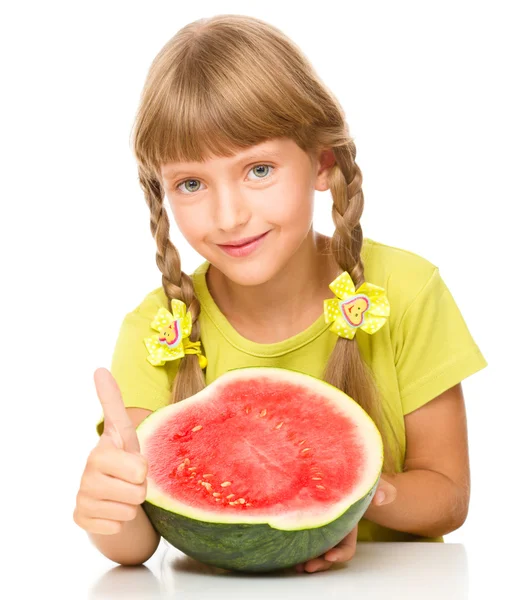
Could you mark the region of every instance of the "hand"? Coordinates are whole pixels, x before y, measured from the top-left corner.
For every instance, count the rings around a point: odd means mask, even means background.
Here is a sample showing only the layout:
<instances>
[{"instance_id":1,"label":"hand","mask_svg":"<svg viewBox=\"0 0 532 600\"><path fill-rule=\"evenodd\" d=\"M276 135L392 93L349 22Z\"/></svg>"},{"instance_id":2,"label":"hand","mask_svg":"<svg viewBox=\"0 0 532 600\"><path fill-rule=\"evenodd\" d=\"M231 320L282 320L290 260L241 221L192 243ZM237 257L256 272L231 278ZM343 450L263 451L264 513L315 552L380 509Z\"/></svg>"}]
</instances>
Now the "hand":
<instances>
[{"instance_id":1,"label":"hand","mask_svg":"<svg viewBox=\"0 0 532 600\"><path fill-rule=\"evenodd\" d=\"M358 525L338 544L319 557L310 560L305 563L301 563L295 566L297 572L301 573L306 571L310 573L329 569L334 562L344 562L352 559L355 554L357 541ZM371 504L379 506L393 502L396 496L396 489L392 484L380 478L377 490L372 500ZM383 493L383 501L379 502Z\"/></svg>"},{"instance_id":2,"label":"hand","mask_svg":"<svg viewBox=\"0 0 532 600\"><path fill-rule=\"evenodd\" d=\"M146 478L148 467L146 459L140 454L140 448L135 428L129 418L118 385L111 374L107 369L101 368L95 371L94 378L96 389L104 414L104 430L97 444L90 453L82 476L73 515L75 523L87 532L110 535L120 532L125 521L133 520L136 516L140 505L146 498L147 486Z\"/></svg>"}]
</instances>

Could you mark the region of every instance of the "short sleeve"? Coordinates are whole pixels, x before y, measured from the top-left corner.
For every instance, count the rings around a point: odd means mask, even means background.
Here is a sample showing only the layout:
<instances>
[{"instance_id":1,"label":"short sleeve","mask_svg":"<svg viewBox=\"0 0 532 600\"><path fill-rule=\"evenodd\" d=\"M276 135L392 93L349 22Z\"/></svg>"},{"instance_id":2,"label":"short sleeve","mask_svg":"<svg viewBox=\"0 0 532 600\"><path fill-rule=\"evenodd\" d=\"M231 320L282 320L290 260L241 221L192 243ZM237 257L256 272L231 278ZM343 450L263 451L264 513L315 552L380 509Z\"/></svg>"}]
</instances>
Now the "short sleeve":
<instances>
[{"instance_id":1,"label":"short sleeve","mask_svg":"<svg viewBox=\"0 0 532 600\"><path fill-rule=\"evenodd\" d=\"M110 371L118 384L126 407L136 407L148 409L153 411L170 403L171 399L171 386L170 382L177 370L180 359L168 362L164 365L154 366L147 361L147 350L143 339L157 333L150 326L157 309L149 311L141 306L132 312L127 314L122 322L112 356ZM103 412L96 427L99 436L103 431ZM154 304L151 300L145 304Z\"/></svg>"},{"instance_id":2,"label":"short sleeve","mask_svg":"<svg viewBox=\"0 0 532 600\"><path fill-rule=\"evenodd\" d=\"M476 372L487 366L486 361L474 340L450 291L443 280L436 266L429 279L406 310L397 329L395 364L402 405L403 414L408 414Z\"/></svg>"}]
</instances>

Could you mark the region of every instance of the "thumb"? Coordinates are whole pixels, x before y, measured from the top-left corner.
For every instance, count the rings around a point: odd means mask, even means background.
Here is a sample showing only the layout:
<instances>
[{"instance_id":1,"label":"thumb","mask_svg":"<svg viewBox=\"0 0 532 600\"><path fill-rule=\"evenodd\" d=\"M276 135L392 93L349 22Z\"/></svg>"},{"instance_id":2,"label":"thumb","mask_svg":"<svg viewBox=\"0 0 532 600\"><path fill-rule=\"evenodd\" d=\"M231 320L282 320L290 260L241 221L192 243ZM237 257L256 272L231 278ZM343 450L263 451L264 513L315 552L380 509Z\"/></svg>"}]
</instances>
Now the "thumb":
<instances>
[{"instance_id":1,"label":"thumb","mask_svg":"<svg viewBox=\"0 0 532 600\"><path fill-rule=\"evenodd\" d=\"M106 368L98 368L94 373L94 380L98 397L103 411L104 419L104 428L102 436L104 435L112 440L115 446L129 452L140 452L140 448L135 428L131 422L125 408L119 387L111 373Z\"/></svg>"}]
</instances>

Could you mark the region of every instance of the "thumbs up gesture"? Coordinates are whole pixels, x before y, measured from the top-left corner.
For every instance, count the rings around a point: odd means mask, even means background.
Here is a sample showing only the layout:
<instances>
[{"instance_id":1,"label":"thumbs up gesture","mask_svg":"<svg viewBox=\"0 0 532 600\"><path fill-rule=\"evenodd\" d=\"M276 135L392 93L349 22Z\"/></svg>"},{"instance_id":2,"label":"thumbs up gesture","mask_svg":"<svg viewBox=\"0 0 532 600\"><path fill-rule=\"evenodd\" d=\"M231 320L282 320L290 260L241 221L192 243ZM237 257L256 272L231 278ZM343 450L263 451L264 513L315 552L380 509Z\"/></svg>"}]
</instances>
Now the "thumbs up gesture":
<instances>
[{"instance_id":1,"label":"thumbs up gesture","mask_svg":"<svg viewBox=\"0 0 532 600\"><path fill-rule=\"evenodd\" d=\"M81 480L73 516L75 523L88 532L111 535L121 531L124 522L135 519L140 505L146 499L147 485L146 479L148 467L146 459L140 454L140 448L135 428L129 418L118 385L109 371L104 368L98 368L94 374L95 387L104 413L104 430L97 444L89 454Z\"/></svg>"}]
</instances>

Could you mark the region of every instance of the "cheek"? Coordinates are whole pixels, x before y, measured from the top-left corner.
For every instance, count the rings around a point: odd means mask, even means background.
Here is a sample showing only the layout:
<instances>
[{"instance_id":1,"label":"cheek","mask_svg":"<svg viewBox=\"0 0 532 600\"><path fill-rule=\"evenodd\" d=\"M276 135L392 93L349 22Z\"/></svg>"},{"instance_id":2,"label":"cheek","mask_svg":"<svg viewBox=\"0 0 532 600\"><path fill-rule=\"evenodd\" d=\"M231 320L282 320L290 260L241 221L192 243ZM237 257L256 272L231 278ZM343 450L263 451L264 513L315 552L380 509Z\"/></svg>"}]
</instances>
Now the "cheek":
<instances>
[{"instance_id":1,"label":"cheek","mask_svg":"<svg viewBox=\"0 0 532 600\"><path fill-rule=\"evenodd\" d=\"M205 232L205 228L208 221L201 213L198 206L190 206L188 207L170 203L174 220L178 228L182 234L189 242L193 242L197 239L201 239Z\"/></svg>"},{"instance_id":2,"label":"cheek","mask_svg":"<svg viewBox=\"0 0 532 600\"><path fill-rule=\"evenodd\" d=\"M297 181L285 182L274 192L273 197L266 202L267 218L269 222L292 229L306 229L313 218L314 198L313 191L309 190L306 181L298 180Z\"/></svg>"}]
</instances>

